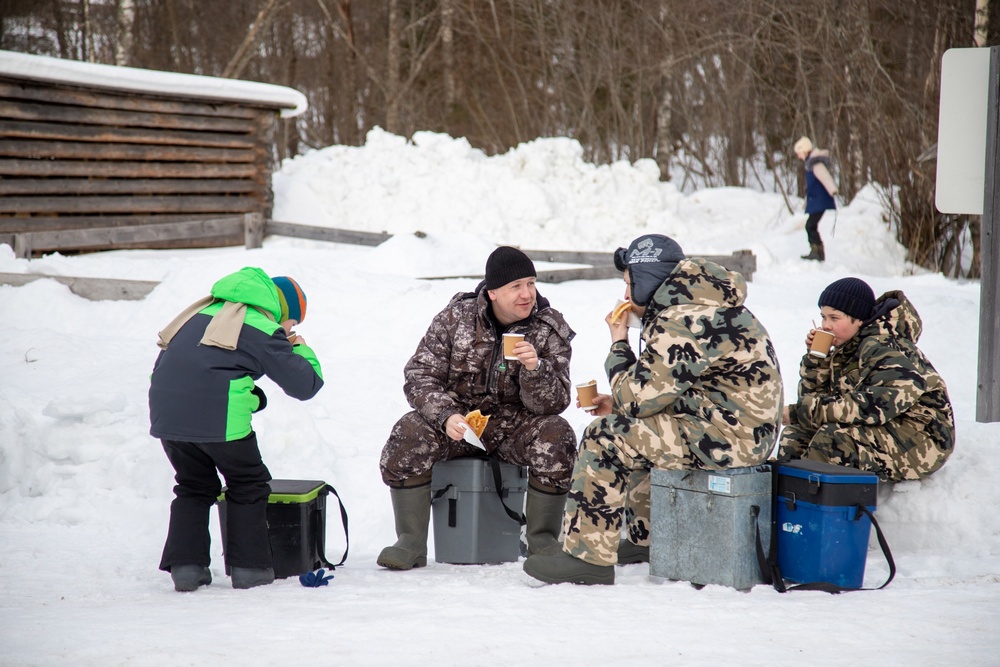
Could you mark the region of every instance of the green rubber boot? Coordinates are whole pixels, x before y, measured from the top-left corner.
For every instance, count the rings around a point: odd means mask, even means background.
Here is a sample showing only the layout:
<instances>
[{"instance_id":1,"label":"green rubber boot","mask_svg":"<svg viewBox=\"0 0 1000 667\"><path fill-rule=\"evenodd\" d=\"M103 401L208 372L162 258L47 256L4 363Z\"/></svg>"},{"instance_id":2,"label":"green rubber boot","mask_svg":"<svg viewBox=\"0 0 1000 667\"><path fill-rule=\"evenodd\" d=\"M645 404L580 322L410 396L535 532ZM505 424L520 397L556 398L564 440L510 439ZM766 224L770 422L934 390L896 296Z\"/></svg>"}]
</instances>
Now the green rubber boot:
<instances>
[{"instance_id":1,"label":"green rubber boot","mask_svg":"<svg viewBox=\"0 0 1000 667\"><path fill-rule=\"evenodd\" d=\"M526 504L525 508L526 528L527 556L538 554L561 551L561 541L560 537L567 493L550 493L539 490L529 484L526 495Z\"/></svg>"},{"instance_id":2,"label":"green rubber boot","mask_svg":"<svg viewBox=\"0 0 1000 667\"><path fill-rule=\"evenodd\" d=\"M539 554L531 556L524 562L523 569L530 577L549 584L569 583L585 585L609 585L615 583L615 567L610 565L604 566L591 564L569 555L563 551L551 554Z\"/></svg>"},{"instance_id":3,"label":"green rubber boot","mask_svg":"<svg viewBox=\"0 0 1000 667\"><path fill-rule=\"evenodd\" d=\"M395 522L395 528L398 539L396 543L383 549L377 559L377 564L382 567L394 570L409 570L416 567L424 567L427 563L427 542L431 503L430 483L410 488L390 488Z\"/></svg>"}]
</instances>

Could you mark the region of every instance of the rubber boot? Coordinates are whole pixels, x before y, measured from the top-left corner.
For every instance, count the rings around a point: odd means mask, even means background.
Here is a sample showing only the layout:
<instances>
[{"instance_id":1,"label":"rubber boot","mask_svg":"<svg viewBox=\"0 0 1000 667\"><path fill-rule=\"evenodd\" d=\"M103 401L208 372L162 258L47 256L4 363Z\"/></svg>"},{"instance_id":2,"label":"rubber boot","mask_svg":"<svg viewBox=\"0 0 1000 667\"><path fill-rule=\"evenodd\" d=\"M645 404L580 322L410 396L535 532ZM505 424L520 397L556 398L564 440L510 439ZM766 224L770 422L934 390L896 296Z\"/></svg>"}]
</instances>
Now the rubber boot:
<instances>
[{"instance_id":1,"label":"rubber boot","mask_svg":"<svg viewBox=\"0 0 1000 667\"><path fill-rule=\"evenodd\" d=\"M419 486L407 488L390 488L397 538L396 544L383 549L377 559L377 564L382 567L394 570L409 570L413 568L427 566L427 541L431 502L430 483Z\"/></svg>"},{"instance_id":2,"label":"rubber boot","mask_svg":"<svg viewBox=\"0 0 1000 667\"><path fill-rule=\"evenodd\" d=\"M211 584L212 578L209 568L193 564L191 565L176 565L171 567L171 577L176 591L181 592L190 592L195 590L202 585L207 585Z\"/></svg>"},{"instance_id":3,"label":"rubber boot","mask_svg":"<svg viewBox=\"0 0 1000 667\"><path fill-rule=\"evenodd\" d=\"M619 542L618 557L618 565L626 565L644 563L649 563L649 546L641 546L624 539Z\"/></svg>"},{"instance_id":4,"label":"rubber boot","mask_svg":"<svg viewBox=\"0 0 1000 667\"><path fill-rule=\"evenodd\" d=\"M526 495L526 506L525 510L526 528L527 556L545 553L551 553L562 549L560 536L567 493L551 493L539 490L529 484Z\"/></svg>"},{"instance_id":5,"label":"rubber boot","mask_svg":"<svg viewBox=\"0 0 1000 667\"><path fill-rule=\"evenodd\" d=\"M810 244L810 253L807 255L801 256L801 259L808 260L825 261L825 254L824 247L822 243Z\"/></svg>"},{"instance_id":6,"label":"rubber boot","mask_svg":"<svg viewBox=\"0 0 1000 667\"><path fill-rule=\"evenodd\" d=\"M615 567L610 565L605 566L592 564L574 557L560 550L556 553L550 554L539 554L531 556L524 562L523 569L529 576L548 584L569 583L585 585L609 585L615 583Z\"/></svg>"}]
</instances>

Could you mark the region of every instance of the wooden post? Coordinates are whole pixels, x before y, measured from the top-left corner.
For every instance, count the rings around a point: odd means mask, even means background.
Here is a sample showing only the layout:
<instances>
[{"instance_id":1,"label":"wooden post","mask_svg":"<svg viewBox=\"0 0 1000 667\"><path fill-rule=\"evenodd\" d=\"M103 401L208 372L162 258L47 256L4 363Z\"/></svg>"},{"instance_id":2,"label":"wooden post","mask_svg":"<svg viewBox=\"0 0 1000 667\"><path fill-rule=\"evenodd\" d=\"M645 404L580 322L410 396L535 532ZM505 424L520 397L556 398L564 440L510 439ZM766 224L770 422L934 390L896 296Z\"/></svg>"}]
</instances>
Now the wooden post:
<instances>
[{"instance_id":1,"label":"wooden post","mask_svg":"<svg viewBox=\"0 0 1000 667\"><path fill-rule=\"evenodd\" d=\"M994 46L991 50L987 118L986 157L984 191L984 204L981 228L981 287L979 353L976 417L977 422L1000 422L1000 306L997 301L1000 297L1000 200L1000 47Z\"/></svg>"},{"instance_id":2,"label":"wooden post","mask_svg":"<svg viewBox=\"0 0 1000 667\"><path fill-rule=\"evenodd\" d=\"M14 236L14 245L13 249L16 257L19 258L30 259L32 250L31 243L31 233L16 233Z\"/></svg>"},{"instance_id":3,"label":"wooden post","mask_svg":"<svg viewBox=\"0 0 1000 667\"><path fill-rule=\"evenodd\" d=\"M245 244L247 249L254 249L262 247L265 226L263 215L259 212L244 213L245 235Z\"/></svg>"}]
</instances>

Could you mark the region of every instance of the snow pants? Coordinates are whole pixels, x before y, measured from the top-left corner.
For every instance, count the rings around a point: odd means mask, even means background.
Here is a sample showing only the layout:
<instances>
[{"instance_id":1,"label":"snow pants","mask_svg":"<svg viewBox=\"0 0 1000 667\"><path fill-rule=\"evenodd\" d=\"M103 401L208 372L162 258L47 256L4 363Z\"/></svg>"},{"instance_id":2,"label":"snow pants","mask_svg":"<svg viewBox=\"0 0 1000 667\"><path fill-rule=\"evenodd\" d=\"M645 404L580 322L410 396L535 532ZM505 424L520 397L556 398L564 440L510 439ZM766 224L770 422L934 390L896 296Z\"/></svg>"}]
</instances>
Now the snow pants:
<instances>
[{"instance_id":1,"label":"snow pants","mask_svg":"<svg viewBox=\"0 0 1000 667\"><path fill-rule=\"evenodd\" d=\"M162 446L175 471L174 499L171 504L168 532L159 568L168 572L173 565L196 565L207 567L210 563L210 537L209 526L210 512L221 492L221 485L217 471L225 478L227 507L226 543L223 548L227 565L251 568L271 568L272 560L266 518L271 476L261 458L255 433L240 440L229 442L200 443L162 440Z\"/></svg>"}]
</instances>

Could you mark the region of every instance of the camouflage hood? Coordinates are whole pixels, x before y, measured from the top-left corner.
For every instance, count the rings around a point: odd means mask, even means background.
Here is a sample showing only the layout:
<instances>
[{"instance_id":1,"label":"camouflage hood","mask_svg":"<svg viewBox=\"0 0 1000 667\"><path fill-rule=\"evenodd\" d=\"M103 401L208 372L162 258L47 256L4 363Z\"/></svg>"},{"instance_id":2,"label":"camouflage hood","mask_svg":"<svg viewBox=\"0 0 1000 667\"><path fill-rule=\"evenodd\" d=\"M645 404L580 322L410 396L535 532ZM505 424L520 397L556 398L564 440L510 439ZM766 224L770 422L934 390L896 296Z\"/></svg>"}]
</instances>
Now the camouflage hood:
<instances>
[{"instance_id":1,"label":"camouflage hood","mask_svg":"<svg viewBox=\"0 0 1000 667\"><path fill-rule=\"evenodd\" d=\"M673 306L690 304L716 308L735 308L743 305L746 295L746 282L741 274L726 269L718 264L699 258L691 258L681 261L670 275L655 292L647 309L646 318L653 318L660 310Z\"/></svg>"},{"instance_id":2,"label":"camouflage hood","mask_svg":"<svg viewBox=\"0 0 1000 667\"><path fill-rule=\"evenodd\" d=\"M887 292L876 301L875 314L870 320L863 325L858 337L863 338L874 335L883 337L887 336L903 338L917 344L922 332L922 321L915 309L905 296L902 291L896 290Z\"/></svg>"}]
</instances>

